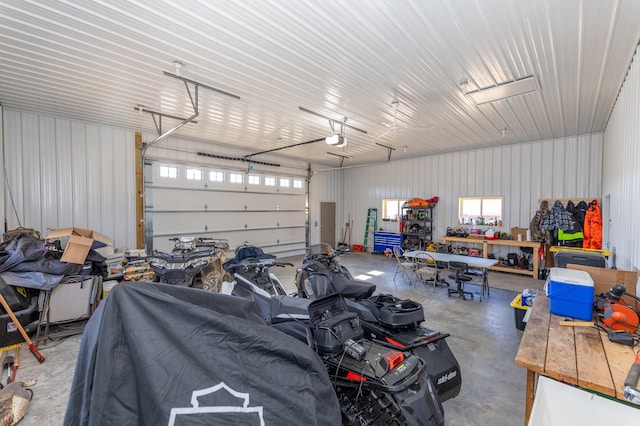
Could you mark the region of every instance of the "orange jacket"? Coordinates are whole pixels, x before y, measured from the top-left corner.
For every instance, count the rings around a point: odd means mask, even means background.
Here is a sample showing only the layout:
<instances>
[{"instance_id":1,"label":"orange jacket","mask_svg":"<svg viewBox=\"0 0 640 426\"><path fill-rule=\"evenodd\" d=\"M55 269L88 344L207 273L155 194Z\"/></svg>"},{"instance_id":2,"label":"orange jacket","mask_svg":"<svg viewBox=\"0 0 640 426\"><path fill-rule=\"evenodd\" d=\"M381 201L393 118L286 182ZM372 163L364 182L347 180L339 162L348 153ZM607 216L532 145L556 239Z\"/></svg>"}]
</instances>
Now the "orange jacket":
<instances>
[{"instance_id":1,"label":"orange jacket","mask_svg":"<svg viewBox=\"0 0 640 426\"><path fill-rule=\"evenodd\" d=\"M601 211L597 201L593 200L590 204L585 215L583 248L598 249L602 249L602 222Z\"/></svg>"}]
</instances>

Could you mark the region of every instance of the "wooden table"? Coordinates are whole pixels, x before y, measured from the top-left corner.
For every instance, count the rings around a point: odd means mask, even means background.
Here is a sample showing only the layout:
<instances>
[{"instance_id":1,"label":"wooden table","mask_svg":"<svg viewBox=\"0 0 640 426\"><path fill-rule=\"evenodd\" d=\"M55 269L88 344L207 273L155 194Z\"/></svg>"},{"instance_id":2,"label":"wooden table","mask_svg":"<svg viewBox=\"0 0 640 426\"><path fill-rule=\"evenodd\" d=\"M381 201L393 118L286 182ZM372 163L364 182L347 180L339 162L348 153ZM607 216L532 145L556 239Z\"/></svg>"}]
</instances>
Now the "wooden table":
<instances>
[{"instance_id":1,"label":"wooden table","mask_svg":"<svg viewBox=\"0 0 640 426\"><path fill-rule=\"evenodd\" d=\"M576 327L562 326L558 323L565 318L550 313L549 298L542 292L537 293L515 360L516 365L527 369L525 420L523 424L527 425L533 404L537 375L544 375L556 380L623 400L624 380L635 358L634 351L628 346L610 342L606 333L598 330L594 327Z\"/></svg>"},{"instance_id":2,"label":"wooden table","mask_svg":"<svg viewBox=\"0 0 640 426\"><path fill-rule=\"evenodd\" d=\"M443 243L449 243L454 242L470 244L477 244L482 245L483 257L487 258L491 251L492 246L525 247L529 247L533 249L533 253L532 257L533 263L533 268L532 270L498 266L491 267L491 270L505 272L515 273L519 274L530 275L534 278L538 278L539 258L537 251L542 243L529 241L518 241L502 239L488 240L480 238L453 237L443 236L441 239Z\"/></svg>"},{"instance_id":3,"label":"wooden table","mask_svg":"<svg viewBox=\"0 0 640 426\"><path fill-rule=\"evenodd\" d=\"M465 263L472 269L478 269L482 271L482 291L481 300L486 290L487 295L490 295L490 289L488 281L488 269L497 264L497 260L493 259L482 258L474 256L468 256L445 253L433 252L424 252L433 257L436 262L446 262L453 261ZM415 250L405 252L404 256L409 259L414 259L417 253L422 251Z\"/></svg>"}]
</instances>

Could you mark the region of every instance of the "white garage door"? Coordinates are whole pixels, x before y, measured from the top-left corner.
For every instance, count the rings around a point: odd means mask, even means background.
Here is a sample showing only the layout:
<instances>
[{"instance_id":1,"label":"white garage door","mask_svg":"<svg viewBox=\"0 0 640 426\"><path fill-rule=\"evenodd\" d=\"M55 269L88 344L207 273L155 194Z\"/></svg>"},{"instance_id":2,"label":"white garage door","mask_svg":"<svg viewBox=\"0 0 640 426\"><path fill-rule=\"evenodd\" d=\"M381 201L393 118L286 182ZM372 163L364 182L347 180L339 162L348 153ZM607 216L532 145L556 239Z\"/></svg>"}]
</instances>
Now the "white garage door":
<instances>
[{"instance_id":1,"label":"white garage door","mask_svg":"<svg viewBox=\"0 0 640 426\"><path fill-rule=\"evenodd\" d=\"M228 239L231 248L247 243L261 247L266 252L282 257L302 254L305 250L307 186L304 177L272 173L236 170L185 164L173 164L165 161L147 160L145 164L145 198L146 240L147 250L171 251L173 244L169 239L181 236L207 237Z\"/></svg>"}]
</instances>

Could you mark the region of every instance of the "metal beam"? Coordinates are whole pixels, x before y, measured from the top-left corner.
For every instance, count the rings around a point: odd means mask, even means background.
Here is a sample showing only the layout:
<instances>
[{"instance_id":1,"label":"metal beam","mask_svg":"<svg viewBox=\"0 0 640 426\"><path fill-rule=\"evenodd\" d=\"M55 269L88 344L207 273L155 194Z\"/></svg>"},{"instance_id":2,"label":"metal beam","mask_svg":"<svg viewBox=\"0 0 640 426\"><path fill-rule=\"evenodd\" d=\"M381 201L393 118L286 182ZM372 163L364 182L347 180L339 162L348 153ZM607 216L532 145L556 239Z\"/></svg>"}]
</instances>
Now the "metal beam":
<instances>
[{"instance_id":1,"label":"metal beam","mask_svg":"<svg viewBox=\"0 0 640 426\"><path fill-rule=\"evenodd\" d=\"M323 115L300 106L299 109L304 112L320 117L326 119L330 121L330 123L337 123L341 126L349 128L365 134L367 134L367 131L361 129L347 124L342 120L337 120Z\"/></svg>"}]
</instances>

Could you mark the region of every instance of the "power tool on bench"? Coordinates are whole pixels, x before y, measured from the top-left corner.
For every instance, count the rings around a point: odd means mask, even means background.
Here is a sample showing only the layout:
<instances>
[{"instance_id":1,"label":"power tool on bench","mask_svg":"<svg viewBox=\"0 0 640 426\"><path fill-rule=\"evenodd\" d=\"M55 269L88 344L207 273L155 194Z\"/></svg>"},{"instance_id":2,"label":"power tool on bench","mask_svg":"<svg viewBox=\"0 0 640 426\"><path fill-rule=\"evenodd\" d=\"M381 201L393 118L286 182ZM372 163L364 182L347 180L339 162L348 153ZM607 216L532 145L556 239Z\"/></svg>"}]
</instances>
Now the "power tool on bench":
<instances>
[{"instance_id":1,"label":"power tool on bench","mask_svg":"<svg viewBox=\"0 0 640 426\"><path fill-rule=\"evenodd\" d=\"M626 331L631 334L637 331L640 320L640 316L634 307L626 303L622 296L627 296L640 302L640 298L626 291L626 287L621 284L615 284L605 293L599 296L594 305L595 310L604 327L612 331Z\"/></svg>"}]
</instances>

